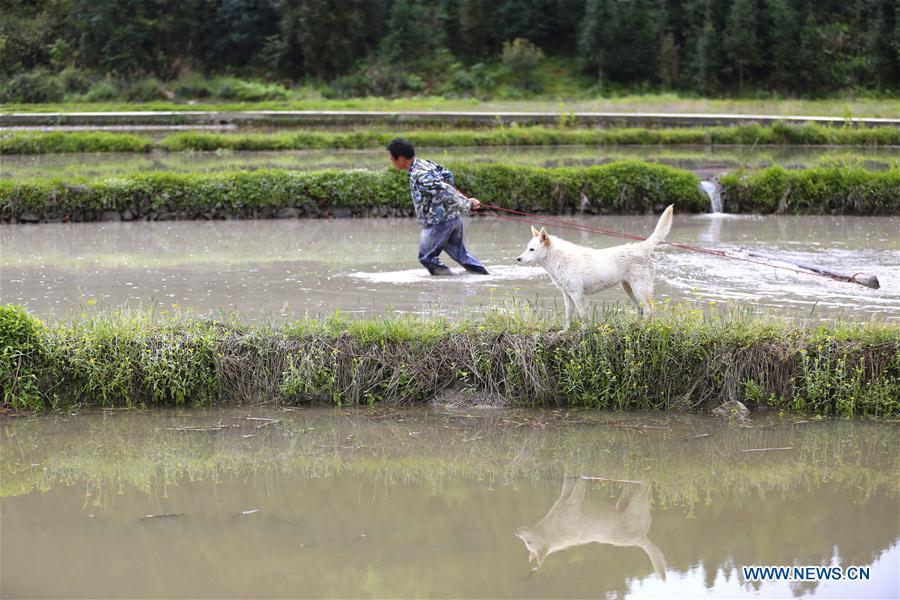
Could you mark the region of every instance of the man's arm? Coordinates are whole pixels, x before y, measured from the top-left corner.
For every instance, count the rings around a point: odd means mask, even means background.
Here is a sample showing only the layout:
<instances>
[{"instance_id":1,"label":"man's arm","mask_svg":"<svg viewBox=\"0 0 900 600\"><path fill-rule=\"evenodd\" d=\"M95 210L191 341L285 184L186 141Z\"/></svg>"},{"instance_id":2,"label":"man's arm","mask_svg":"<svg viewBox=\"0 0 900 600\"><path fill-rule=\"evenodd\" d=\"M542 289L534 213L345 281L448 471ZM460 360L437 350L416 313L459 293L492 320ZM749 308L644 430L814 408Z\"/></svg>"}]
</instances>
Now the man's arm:
<instances>
[{"instance_id":1,"label":"man's arm","mask_svg":"<svg viewBox=\"0 0 900 600\"><path fill-rule=\"evenodd\" d=\"M480 208L480 201L473 197L469 197L458 190L455 186L454 175L449 169L440 165L436 165L446 185L448 182L456 195L464 200L460 204L465 211L476 210Z\"/></svg>"},{"instance_id":2,"label":"man's arm","mask_svg":"<svg viewBox=\"0 0 900 600\"><path fill-rule=\"evenodd\" d=\"M436 201L441 203L446 206L452 204L457 204L468 212L472 205L470 199L457 190L453 185L445 181L441 177L431 173L424 173L417 178L417 186L425 195L429 195Z\"/></svg>"}]
</instances>

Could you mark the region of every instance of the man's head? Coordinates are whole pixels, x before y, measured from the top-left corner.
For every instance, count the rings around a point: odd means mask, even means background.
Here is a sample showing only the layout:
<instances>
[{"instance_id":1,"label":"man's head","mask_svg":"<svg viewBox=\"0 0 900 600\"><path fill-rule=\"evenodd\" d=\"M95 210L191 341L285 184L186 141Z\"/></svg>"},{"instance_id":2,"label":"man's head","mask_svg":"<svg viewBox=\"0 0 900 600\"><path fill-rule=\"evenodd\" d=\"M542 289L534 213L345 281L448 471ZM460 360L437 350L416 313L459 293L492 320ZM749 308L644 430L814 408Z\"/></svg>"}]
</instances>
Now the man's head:
<instances>
[{"instance_id":1,"label":"man's head","mask_svg":"<svg viewBox=\"0 0 900 600\"><path fill-rule=\"evenodd\" d=\"M415 157L414 149L411 143L406 140L401 138L397 138L390 142L387 146L391 162L397 169L406 170L412 163Z\"/></svg>"}]
</instances>

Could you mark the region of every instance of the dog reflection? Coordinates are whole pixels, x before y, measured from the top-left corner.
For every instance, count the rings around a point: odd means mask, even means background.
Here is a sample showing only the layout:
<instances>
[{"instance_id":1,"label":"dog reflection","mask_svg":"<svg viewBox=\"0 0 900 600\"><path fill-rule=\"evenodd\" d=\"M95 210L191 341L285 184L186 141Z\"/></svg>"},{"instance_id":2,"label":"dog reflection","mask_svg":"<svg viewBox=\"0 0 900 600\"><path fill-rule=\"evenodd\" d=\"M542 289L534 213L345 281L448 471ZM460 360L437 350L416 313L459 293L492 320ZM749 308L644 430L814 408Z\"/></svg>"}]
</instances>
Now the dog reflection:
<instances>
[{"instance_id":1,"label":"dog reflection","mask_svg":"<svg viewBox=\"0 0 900 600\"><path fill-rule=\"evenodd\" d=\"M591 543L597 543L640 547L648 556L658 576L665 581L666 575L666 562L662 551L646 537L651 525L650 502L650 485L646 483L639 486L629 485L614 507L608 503L588 502L586 498L587 488L586 480L579 478L566 478L559 498L543 519L533 526L519 528L515 533L525 544L529 552L529 563L537 561L532 571L537 571L550 554L575 546Z\"/></svg>"}]
</instances>

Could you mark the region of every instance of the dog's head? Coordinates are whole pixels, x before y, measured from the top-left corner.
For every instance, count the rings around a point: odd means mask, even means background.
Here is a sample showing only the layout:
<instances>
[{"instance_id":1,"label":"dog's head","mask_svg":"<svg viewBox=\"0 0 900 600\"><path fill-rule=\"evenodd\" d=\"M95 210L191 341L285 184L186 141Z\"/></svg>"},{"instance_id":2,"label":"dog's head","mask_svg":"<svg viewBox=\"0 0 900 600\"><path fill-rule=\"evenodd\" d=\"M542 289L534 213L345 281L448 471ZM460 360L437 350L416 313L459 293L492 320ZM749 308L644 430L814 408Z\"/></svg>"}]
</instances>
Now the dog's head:
<instances>
[{"instance_id":1,"label":"dog's head","mask_svg":"<svg viewBox=\"0 0 900 600\"><path fill-rule=\"evenodd\" d=\"M527 245L525 251L516 258L517 262L524 264L543 261L546 257L551 241L550 237L543 226L539 232L533 225L531 229L533 237Z\"/></svg>"},{"instance_id":2,"label":"dog's head","mask_svg":"<svg viewBox=\"0 0 900 600\"><path fill-rule=\"evenodd\" d=\"M516 530L515 535L523 541L529 553L529 564L536 561L536 565L533 568L534 571L538 570L541 566L548 553L547 547L540 535L532 529L527 527L521 527Z\"/></svg>"}]
</instances>

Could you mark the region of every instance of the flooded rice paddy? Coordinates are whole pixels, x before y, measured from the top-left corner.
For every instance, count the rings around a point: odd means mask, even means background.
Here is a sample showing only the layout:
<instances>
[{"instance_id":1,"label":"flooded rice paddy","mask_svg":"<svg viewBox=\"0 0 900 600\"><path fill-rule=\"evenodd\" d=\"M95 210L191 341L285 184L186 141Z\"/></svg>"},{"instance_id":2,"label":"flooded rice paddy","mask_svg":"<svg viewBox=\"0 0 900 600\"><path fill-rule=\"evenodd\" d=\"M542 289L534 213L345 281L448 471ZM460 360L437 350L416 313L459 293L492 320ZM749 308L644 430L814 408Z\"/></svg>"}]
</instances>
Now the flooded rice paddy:
<instances>
[{"instance_id":1,"label":"flooded rice paddy","mask_svg":"<svg viewBox=\"0 0 900 600\"><path fill-rule=\"evenodd\" d=\"M898 508L898 442L895 425L852 421L814 421L758 415L743 425L687 415L438 408L426 409L219 409L160 412L111 411L4 420L2 424L2 484L0 488L2 597L136 598L325 597L737 597L896 598L900 592L900 512ZM748 582L740 568L756 565L868 566L867 581Z\"/></svg>"},{"instance_id":2,"label":"flooded rice paddy","mask_svg":"<svg viewBox=\"0 0 900 600\"><path fill-rule=\"evenodd\" d=\"M431 278L416 260L419 226L413 219L317 220L53 224L0 226L0 302L22 304L39 315L62 318L107 307L186 309L196 312L236 311L255 319L330 314L335 311L371 316L393 311L457 316L525 302L538 309L561 314L561 297L541 268L518 266L514 260L530 237L529 226L481 216L465 221L467 247L488 266L491 276L468 275L446 257L456 273L453 277ZM656 301L727 305L804 319L881 320L900 323L900 218L869 217L677 215L669 240L733 252L754 251L790 258L849 273L863 272L877 275L882 286L879 290L663 246L657 252ZM581 223L647 236L656 222L656 216L575 217ZM550 227L550 232L577 243L601 248L619 243L618 239ZM615 288L591 297L594 307L627 301L621 289Z\"/></svg>"},{"instance_id":3,"label":"flooded rice paddy","mask_svg":"<svg viewBox=\"0 0 900 600\"><path fill-rule=\"evenodd\" d=\"M856 165L873 170L883 170L900 163L900 148L783 147L685 146L639 146L617 147L573 146L546 146L534 147L511 146L501 147L418 149L421 155L445 163L499 163L542 167L587 166L625 159L657 162L707 175L743 168L753 169L779 165L789 168L804 168L838 163ZM145 154L123 153L86 153L4 156L0 162L0 178L20 179L24 178L117 176L137 171L212 172L230 169L251 169L274 168L304 170L333 168L340 169L353 168L379 170L389 167L384 149L338 150L179 152L175 153L155 152Z\"/></svg>"}]
</instances>

